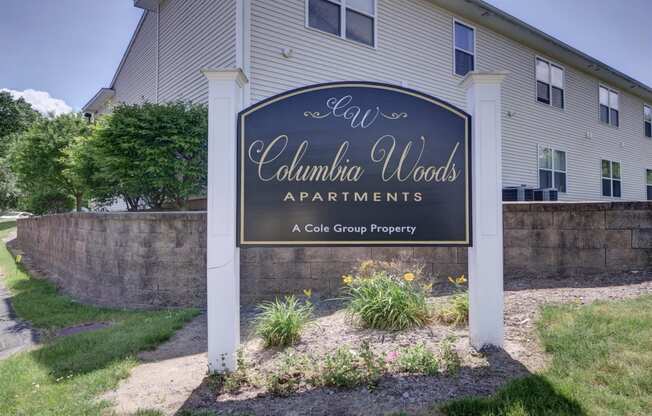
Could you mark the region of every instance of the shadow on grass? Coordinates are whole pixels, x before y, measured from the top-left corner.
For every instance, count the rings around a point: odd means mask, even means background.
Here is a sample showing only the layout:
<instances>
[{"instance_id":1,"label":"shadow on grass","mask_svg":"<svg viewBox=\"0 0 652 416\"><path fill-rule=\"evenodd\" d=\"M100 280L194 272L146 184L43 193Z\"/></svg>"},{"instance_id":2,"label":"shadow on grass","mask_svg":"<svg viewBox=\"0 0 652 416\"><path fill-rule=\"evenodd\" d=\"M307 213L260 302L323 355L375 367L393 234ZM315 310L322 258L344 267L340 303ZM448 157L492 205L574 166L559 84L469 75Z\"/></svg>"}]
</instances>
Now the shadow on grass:
<instances>
[{"instance_id":1,"label":"shadow on grass","mask_svg":"<svg viewBox=\"0 0 652 416\"><path fill-rule=\"evenodd\" d=\"M489 363L487 367L462 367L457 375L422 376L408 375L388 375L383 377L376 389L370 391L365 387L347 390L316 388L296 393L288 397L275 397L268 394L252 398L225 397L218 402L207 378L193 392L176 415L192 414L192 411L211 410L217 413L283 415L292 410L293 414L313 416L375 414L426 415L441 415L439 406L456 398L489 396L498 392L496 398L478 399L463 399L447 406L444 413L449 415L516 416L541 415L581 416L585 414L579 405L558 393L544 378L532 374L520 363L503 350L486 351L486 357ZM511 407L502 407L507 399L512 407L524 412L513 412Z\"/></svg>"},{"instance_id":2,"label":"shadow on grass","mask_svg":"<svg viewBox=\"0 0 652 416\"><path fill-rule=\"evenodd\" d=\"M0 232L4 231L8 229L16 227L16 220L0 220Z\"/></svg>"},{"instance_id":3,"label":"shadow on grass","mask_svg":"<svg viewBox=\"0 0 652 416\"><path fill-rule=\"evenodd\" d=\"M522 416L534 415L539 416L581 416L587 414L578 402L565 396L556 390L554 386L543 375L530 375L530 376L512 381L505 386L494 396L490 398L467 398L454 401L442 407L441 411L448 416Z\"/></svg>"},{"instance_id":4,"label":"shadow on grass","mask_svg":"<svg viewBox=\"0 0 652 416\"><path fill-rule=\"evenodd\" d=\"M153 349L170 338L179 329L196 315L196 311L188 310L172 310L168 311L144 312L133 312L131 316L115 323L109 328L72 335L51 340L38 349L30 353L39 364L47 368L51 377L55 379L73 374L78 375L87 373L106 368L116 361L131 357L135 358L139 352Z\"/></svg>"}]
</instances>

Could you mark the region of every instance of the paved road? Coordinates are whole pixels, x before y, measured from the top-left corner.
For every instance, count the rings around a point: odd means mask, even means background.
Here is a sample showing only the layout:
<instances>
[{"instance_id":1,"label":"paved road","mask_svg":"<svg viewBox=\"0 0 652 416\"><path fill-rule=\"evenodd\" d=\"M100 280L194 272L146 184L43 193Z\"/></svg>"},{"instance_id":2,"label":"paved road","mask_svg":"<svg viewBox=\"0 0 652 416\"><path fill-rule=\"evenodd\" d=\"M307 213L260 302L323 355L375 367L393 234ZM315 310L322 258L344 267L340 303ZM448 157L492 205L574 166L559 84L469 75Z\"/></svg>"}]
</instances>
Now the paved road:
<instances>
[{"instance_id":1,"label":"paved road","mask_svg":"<svg viewBox=\"0 0 652 416\"><path fill-rule=\"evenodd\" d=\"M5 285L3 274L0 271L0 360L6 358L11 355L35 345L37 340L36 332L32 330L28 324L17 320L10 303L11 294Z\"/></svg>"}]
</instances>

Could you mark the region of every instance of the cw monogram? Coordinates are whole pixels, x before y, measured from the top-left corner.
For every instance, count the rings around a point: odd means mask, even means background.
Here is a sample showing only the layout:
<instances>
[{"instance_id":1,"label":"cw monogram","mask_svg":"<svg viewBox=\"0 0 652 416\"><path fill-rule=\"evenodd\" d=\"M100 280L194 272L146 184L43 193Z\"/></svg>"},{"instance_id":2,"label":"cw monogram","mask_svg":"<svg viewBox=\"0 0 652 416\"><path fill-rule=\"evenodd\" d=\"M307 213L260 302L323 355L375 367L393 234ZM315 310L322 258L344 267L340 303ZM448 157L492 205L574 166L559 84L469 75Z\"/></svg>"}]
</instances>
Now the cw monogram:
<instances>
[{"instance_id":1,"label":"cw monogram","mask_svg":"<svg viewBox=\"0 0 652 416\"><path fill-rule=\"evenodd\" d=\"M379 106L364 110L360 106L352 105L353 97L350 95L346 95L340 98L334 97L329 98L326 102L326 106L330 111L323 113L316 111L308 111L304 112L304 116L309 118L322 119L332 116L338 118L342 118L349 121L352 128L367 128L373 124L380 116L390 120L395 120L409 117L406 112L399 113L393 112L388 114L381 111Z\"/></svg>"}]
</instances>

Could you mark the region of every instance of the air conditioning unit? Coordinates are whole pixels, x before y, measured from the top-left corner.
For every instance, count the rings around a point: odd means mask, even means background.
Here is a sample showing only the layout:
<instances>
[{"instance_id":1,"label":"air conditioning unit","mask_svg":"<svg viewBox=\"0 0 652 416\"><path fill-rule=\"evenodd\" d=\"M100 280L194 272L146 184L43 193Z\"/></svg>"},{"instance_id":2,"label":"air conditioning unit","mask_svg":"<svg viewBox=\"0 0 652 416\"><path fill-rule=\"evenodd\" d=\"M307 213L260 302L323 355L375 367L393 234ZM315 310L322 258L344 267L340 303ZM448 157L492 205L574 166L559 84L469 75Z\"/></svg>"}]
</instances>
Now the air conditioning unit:
<instances>
[{"instance_id":1,"label":"air conditioning unit","mask_svg":"<svg viewBox=\"0 0 652 416\"><path fill-rule=\"evenodd\" d=\"M502 193L502 197L503 201L533 201L533 189L529 188L525 185L521 185L519 186L515 186L507 187L503 188Z\"/></svg>"},{"instance_id":2,"label":"air conditioning unit","mask_svg":"<svg viewBox=\"0 0 652 416\"><path fill-rule=\"evenodd\" d=\"M558 193L557 189L553 188L541 188L539 189L535 189L533 193L534 195L534 201L558 201Z\"/></svg>"}]
</instances>

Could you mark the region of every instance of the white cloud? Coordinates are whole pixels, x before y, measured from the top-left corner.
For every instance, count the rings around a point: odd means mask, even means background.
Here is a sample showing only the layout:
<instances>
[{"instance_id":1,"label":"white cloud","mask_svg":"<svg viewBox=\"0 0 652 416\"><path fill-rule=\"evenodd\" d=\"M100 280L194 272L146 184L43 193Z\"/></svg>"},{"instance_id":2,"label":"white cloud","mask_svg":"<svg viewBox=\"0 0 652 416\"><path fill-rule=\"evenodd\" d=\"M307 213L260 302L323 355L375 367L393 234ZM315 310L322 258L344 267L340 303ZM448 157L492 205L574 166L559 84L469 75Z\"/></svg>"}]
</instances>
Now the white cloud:
<instances>
[{"instance_id":1,"label":"white cloud","mask_svg":"<svg viewBox=\"0 0 652 416\"><path fill-rule=\"evenodd\" d=\"M57 116L61 114L72 112L72 108L65 103L65 101L51 97L49 93L44 91L39 91L31 89L27 89L23 91L18 91L7 89L0 89L0 91L5 91L10 93L15 99L22 98L32 106L36 110L45 115L53 114L53 115Z\"/></svg>"}]
</instances>

